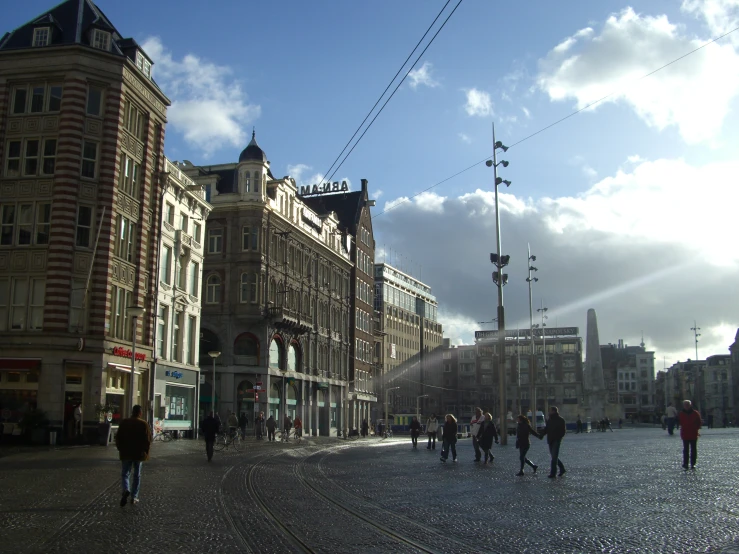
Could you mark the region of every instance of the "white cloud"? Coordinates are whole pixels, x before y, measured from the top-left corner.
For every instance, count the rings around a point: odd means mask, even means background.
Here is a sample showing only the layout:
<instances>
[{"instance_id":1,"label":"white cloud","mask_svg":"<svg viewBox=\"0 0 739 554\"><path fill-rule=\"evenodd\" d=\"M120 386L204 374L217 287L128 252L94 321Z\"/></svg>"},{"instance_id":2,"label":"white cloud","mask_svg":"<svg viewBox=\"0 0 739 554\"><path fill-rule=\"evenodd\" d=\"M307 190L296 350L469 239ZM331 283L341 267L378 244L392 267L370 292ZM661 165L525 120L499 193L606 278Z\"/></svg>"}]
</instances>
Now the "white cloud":
<instances>
[{"instance_id":1,"label":"white cloud","mask_svg":"<svg viewBox=\"0 0 739 554\"><path fill-rule=\"evenodd\" d=\"M150 37L143 42L142 47L155 62L153 75L172 102L168 110L169 125L177 132L181 133L189 144L201 150L204 157L208 157L224 145L246 146L248 126L260 116L261 110L259 105L249 103L240 83L233 77L231 69L203 60L189 53L179 60L174 59L158 37Z\"/></svg>"},{"instance_id":2,"label":"white cloud","mask_svg":"<svg viewBox=\"0 0 739 554\"><path fill-rule=\"evenodd\" d=\"M436 87L440 84L432 78L431 74L434 66L429 62L425 62L420 68L410 71L408 77L410 80L409 86L415 90L419 85L423 85L432 88Z\"/></svg>"},{"instance_id":3,"label":"white cloud","mask_svg":"<svg viewBox=\"0 0 739 554\"><path fill-rule=\"evenodd\" d=\"M703 19L711 33L715 37L739 26L739 0L683 0L681 7L682 10L692 15ZM739 38L734 32L727 38L736 45L739 45Z\"/></svg>"},{"instance_id":4,"label":"white cloud","mask_svg":"<svg viewBox=\"0 0 739 554\"><path fill-rule=\"evenodd\" d=\"M528 327L528 292L525 280L527 242L537 256L538 280L533 292L536 305L543 298L561 326L578 326L584 331L587 308L597 309L602 343L614 342L621 337L636 345L643 329L648 348L657 350L657 357L692 358L689 328L696 318L706 334L700 356L725 352L739 326L739 296L734 293L739 276L739 253L733 243L735 235L732 210L739 198L733 185L739 161L692 166L683 160L662 159L654 161L635 160L578 196L533 199L514 196L515 186L499 194L503 253L511 254L506 300L507 327ZM493 190L478 190L456 197L428 197L423 201L408 201L373 222L379 244L387 240L393 251L412 252L414 260L424 268L424 279L438 298L445 335L469 344L477 321L490 320L495 313L496 295L490 276L489 252L495 250L495 215Z\"/></svg>"},{"instance_id":5,"label":"white cloud","mask_svg":"<svg viewBox=\"0 0 739 554\"><path fill-rule=\"evenodd\" d=\"M391 201L386 201L383 212L394 210L400 211L405 209L409 209L415 206L422 211L427 212L442 213L444 203L447 198L438 195L432 192L423 192L412 198L404 196Z\"/></svg>"},{"instance_id":6,"label":"white cloud","mask_svg":"<svg viewBox=\"0 0 739 554\"><path fill-rule=\"evenodd\" d=\"M378 200L382 195L383 197L384 191L380 189L375 191L372 194L375 200Z\"/></svg>"},{"instance_id":7,"label":"white cloud","mask_svg":"<svg viewBox=\"0 0 739 554\"><path fill-rule=\"evenodd\" d=\"M468 144L469 144L472 142L470 137L464 133L460 132L459 134L458 132L458 137L464 142Z\"/></svg>"},{"instance_id":8,"label":"white cloud","mask_svg":"<svg viewBox=\"0 0 739 554\"><path fill-rule=\"evenodd\" d=\"M583 175L584 175L590 179L593 179L597 177L597 172L595 169L590 166L586 164L581 167L581 168Z\"/></svg>"},{"instance_id":9,"label":"white cloud","mask_svg":"<svg viewBox=\"0 0 739 554\"><path fill-rule=\"evenodd\" d=\"M464 108L469 116L488 117L494 115L493 107L490 95L486 92L473 88L471 89L465 89L466 97L466 103Z\"/></svg>"},{"instance_id":10,"label":"white cloud","mask_svg":"<svg viewBox=\"0 0 739 554\"><path fill-rule=\"evenodd\" d=\"M525 107L521 107L522 110L527 119L531 119L531 116L532 118L530 111Z\"/></svg>"},{"instance_id":11,"label":"white cloud","mask_svg":"<svg viewBox=\"0 0 739 554\"><path fill-rule=\"evenodd\" d=\"M605 102L627 102L647 125L661 130L675 125L685 141L691 143L709 140L717 136L732 100L739 92L739 56L731 44L712 44L654 75L641 79L646 74L685 54L706 41L685 36L679 27L669 22L666 16L642 16L627 8L606 21L600 34L580 31L554 48L539 63L538 85L554 102L574 98L579 109L615 91ZM722 5L728 1L713 0Z\"/></svg>"}]
</instances>

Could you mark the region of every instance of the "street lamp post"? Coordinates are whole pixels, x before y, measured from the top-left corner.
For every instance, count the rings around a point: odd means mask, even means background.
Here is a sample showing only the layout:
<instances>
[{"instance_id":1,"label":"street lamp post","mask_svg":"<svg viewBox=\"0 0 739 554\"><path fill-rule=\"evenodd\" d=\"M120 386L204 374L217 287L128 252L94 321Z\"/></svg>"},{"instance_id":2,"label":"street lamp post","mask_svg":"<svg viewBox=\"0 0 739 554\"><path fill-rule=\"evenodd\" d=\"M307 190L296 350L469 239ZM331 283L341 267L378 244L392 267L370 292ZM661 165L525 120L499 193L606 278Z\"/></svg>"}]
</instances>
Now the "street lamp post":
<instances>
[{"instance_id":1,"label":"street lamp post","mask_svg":"<svg viewBox=\"0 0 739 554\"><path fill-rule=\"evenodd\" d=\"M501 256L501 243L500 220L498 192L498 185L503 184L510 186L511 182L498 177L497 168L501 163L505 168L510 164L506 161L497 162L497 150L507 151L508 147L504 146L502 142L495 140L494 123L492 129L494 147L492 160L487 160L486 165L493 168L495 189L494 193L496 226L496 236L497 254L491 254L491 261L496 267L497 271L493 272L493 280L497 287L498 297L498 351L499 391L499 415L501 423L501 444L506 446L508 437L507 428L507 414L505 362L505 324L503 298L503 286L508 282L508 275L502 273L502 268L509 264L510 256Z\"/></svg>"},{"instance_id":2,"label":"street lamp post","mask_svg":"<svg viewBox=\"0 0 739 554\"><path fill-rule=\"evenodd\" d=\"M131 306L127 308L128 315L132 317L132 340L131 365L129 387L129 393L128 412L130 418L134 404L135 374L136 341L137 331L137 319L145 314L145 308L138 306Z\"/></svg>"},{"instance_id":3,"label":"street lamp post","mask_svg":"<svg viewBox=\"0 0 739 554\"><path fill-rule=\"evenodd\" d=\"M428 394L424 394L424 395L417 396L417 403L416 416L420 421L420 408L419 403L421 398L424 398L429 396Z\"/></svg>"},{"instance_id":4,"label":"street lamp post","mask_svg":"<svg viewBox=\"0 0 739 554\"><path fill-rule=\"evenodd\" d=\"M398 386L395 387L387 388L385 390L385 428L387 431L389 421L388 418L388 395L389 391L394 390L402 388Z\"/></svg>"},{"instance_id":5,"label":"street lamp post","mask_svg":"<svg viewBox=\"0 0 739 554\"><path fill-rule=\"evenodd\" d=\"M216 359L221 355L221 351L209 351L208 354L213 360L212 373L212 394L211 411L215 414L215 401L216 393L215 389L216 385Z\"/></svg>"},{"instance_id":6,"label":"street lamp post","mask_svg":"<svg viewBox=\"0 0 739 554\"><path fill-rule=\"evenodd\" d=\"M548 376L548 371L546 351L545 330L546 325L545 321L549 317L545 315L549 308L544 307L542 302L542 308L536 310L541 314L542 321L541 326L542 341L543 359L543 363L542 367L543 371L544 389L544 417L548 417L548 401L549 397Z\"/></svg>"},{"instance_id":7,"label":"street lamp post","mask_svg":"<svg viewBox=\"0 0 739 554\"><path fill-rule=\"evenodd\" d=\"M536 426L536 411L537 407L536 398L535 363L535 343L533 329L534 329L533 318L532 295L532 282L538 282L538 277L532 277L532 271L538 271L538 269L531 264L536 260L536 256L531 254L530 243L528 246L528 259L529 263L527 283L528 283L529 297L530 327L530 354L529 379L530 401L530 408L535 428Z\"/></svg>"}]
</instances>

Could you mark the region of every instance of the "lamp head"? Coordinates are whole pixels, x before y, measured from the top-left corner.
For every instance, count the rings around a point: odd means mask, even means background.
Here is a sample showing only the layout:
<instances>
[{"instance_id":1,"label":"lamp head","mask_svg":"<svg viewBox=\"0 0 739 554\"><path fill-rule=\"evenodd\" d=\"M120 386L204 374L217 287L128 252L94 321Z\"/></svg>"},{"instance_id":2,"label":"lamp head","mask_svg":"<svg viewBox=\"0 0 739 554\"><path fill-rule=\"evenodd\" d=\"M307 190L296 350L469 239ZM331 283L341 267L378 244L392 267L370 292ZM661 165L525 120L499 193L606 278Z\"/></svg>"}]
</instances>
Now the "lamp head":
<instances>
[{"instance_id":1,"label":"lamp head","mask_svg":"<svg viewBox=\"0 0 739 554\"><path fill-rule=\"evenodd\" d=\"M500 141L496 141L495 146L496 149L501 149L504 151L502 152L507 152L508 148Z\"/></svg>"},{"instance_id":2,"label":"lamp head","mask_svg":"<svg viewBox=\"0 0 739 554\"><path fill-rule=\"evenodd\" d=\"M493 163L492 160L486 160L485 164L486 164L487 167L492 167Z\"/></svg>"},{"instance_id":3,"label":"lamp head","mask_svg":"<svg viewBox=\"0 0 739 554\"><path fill-rule=\"evenodd\" d=\"M504 168L507 167L508 167L509 163L508 161L504 160L499 163L502 164Z\"/></svg>"},{"instance_id":4,"label":"lamp head","mask_svg":"<svg viewBox=\"0 0 739 554\"><path fill-rule=\"evenodd\" d=\"M530 257L529 255L529 259L532 261L536 261L536 257L535 255L531 255Z\"/></svg>"}]
</instances>

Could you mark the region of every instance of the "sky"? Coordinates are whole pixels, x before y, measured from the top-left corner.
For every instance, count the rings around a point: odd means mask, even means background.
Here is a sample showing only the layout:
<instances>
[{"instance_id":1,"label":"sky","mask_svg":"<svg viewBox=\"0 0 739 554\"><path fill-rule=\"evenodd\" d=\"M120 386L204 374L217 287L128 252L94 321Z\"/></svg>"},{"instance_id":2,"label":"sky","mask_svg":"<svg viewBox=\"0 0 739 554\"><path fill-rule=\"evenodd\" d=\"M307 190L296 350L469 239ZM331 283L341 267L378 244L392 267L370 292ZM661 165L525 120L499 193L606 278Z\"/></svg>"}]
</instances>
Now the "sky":
<instances>
[{"instance_id":1,"label":"sky","mask_svg":"<svg viewBox=\"0 0 739 554\"><path fill-rule=\"evenodd\" d=\"M679 60L690 51L739 26L739 0L508 2L463 0L337 173L327 171L446 2L442 0L379 0L361 3L342 0L251 2L235 0L125 1L101 0L96 2L124 37L134 37L155 61L153 76L170 100L165 148L168 158L206 164L235 162L254 130L276 177L291 175L301 184L344 179L355 189L363 177L369 180L378 261L393 263L433 287L446 335L456 344L472 343L475 329L493 329L497 303L489 255L496 250L493 172L483 161L492 155L492 125L498 140L513 147L501 157L511 164L498 173L513 184L499 187L502 252L511 256L504 296L507 328L529 327L527 243L536 259L533 308L547 307L547 326L578 326L584 336L587 309L597 310L601 343L641 343L656 353L657 368L696 356L692 327L699 327L698 357L727 353L739 326L739 247L737 243L739 115L739 30ZM13 29L54 6L52 1L27 0L3 6L3 31ZM404 75L459 1L452 0L400 75Z\"/></svg>"}]
</instances>

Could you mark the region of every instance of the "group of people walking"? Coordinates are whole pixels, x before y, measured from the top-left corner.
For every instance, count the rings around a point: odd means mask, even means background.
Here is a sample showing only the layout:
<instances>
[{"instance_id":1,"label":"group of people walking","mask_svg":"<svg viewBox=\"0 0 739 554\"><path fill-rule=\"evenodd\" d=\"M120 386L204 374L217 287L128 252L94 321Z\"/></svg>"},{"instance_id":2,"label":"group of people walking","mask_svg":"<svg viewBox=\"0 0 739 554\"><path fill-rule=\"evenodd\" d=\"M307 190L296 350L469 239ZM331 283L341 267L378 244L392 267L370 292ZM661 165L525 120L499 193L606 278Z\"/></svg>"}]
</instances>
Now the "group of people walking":
<instances>
[{"instance_id":1,"label":"group of people walking","mask_svg":"<svg viewBox=\"0 0 739 554\"><path fill-rule=\"evenodd\" d=\"M529 465L535 474L538 466L526 457L531 445L530 437L534 436L542 440L546 435L551 457L551 468L549 477L563 476L566 472L565 466L559 458L561 442L566 433L566 423L560 415L557 407L551 406L546 427L539 433L532 426L527 416L523 414L518 416L516 432L516 447L519 451L520 467L517 476L524 476L524 466ZM498 431L490 413L477 408L470 422L470 430L475 456L475 462L491 463L495 460L492 450L493 444L499 444ZM453 462L457 462L456 444L458 436L457 419L451 414L447 414L441 427L435 413L427 420L426 431L428 438L427 450L435 450L438 432L441 432L442 447L440 460L445 464L451 452ZM417 441L421 431L420 422L414 417L410 426L413 449L417 448Z\"/></svg>"}]
</instances>

